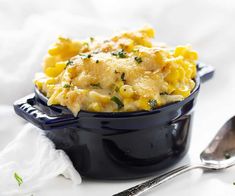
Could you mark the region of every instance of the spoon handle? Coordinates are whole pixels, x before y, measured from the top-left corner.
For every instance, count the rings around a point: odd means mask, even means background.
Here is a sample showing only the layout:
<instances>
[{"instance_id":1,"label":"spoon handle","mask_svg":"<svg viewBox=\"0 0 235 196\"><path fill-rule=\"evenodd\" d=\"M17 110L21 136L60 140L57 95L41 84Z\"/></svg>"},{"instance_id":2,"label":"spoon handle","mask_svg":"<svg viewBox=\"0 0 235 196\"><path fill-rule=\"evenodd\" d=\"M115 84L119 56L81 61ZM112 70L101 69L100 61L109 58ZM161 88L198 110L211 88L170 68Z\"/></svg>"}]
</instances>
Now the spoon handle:
<instances>
[{"instance_id":1,"label":"spoon handle","mask_svg":"<svg viewBox=\"0 0 235 196\"><path fill-rule=\"evenodd\" d=\"M193 169L199 169L197 168L205 169L205 165L186 165L175 169L169 172L159 176L151 179L135 186L121 192L113 195L114 196L136 196L141 194L167 181L168 181L177 176Z\"/></svg>"}]
</instances>

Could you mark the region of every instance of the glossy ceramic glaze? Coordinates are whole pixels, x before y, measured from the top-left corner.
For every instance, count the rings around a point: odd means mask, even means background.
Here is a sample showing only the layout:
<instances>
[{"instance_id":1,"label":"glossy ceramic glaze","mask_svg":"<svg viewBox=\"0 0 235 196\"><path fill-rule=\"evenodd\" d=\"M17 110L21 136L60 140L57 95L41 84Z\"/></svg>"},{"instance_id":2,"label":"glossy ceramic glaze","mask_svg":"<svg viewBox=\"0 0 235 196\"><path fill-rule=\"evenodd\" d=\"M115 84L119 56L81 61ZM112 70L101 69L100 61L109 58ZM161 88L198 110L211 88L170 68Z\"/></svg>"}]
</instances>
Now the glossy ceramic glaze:
<instances>
[{"instance_id":1,"label":"glossy ceramic glaze","mask_svg":"<svg viewBox=\"0 0 235 196\"><path fill-rule=\"evenodd\" d=\"M137 178L150 175L177 162L187 151L189 146L192 122L193 109L195 104L200 85L200 77L208 79L213 75L213 69L209 66L198 66L199 74L195 80L196 85L190 96L183 101L171 104L152 111L129 112L115 113L106 113L102 112L98 113L92 112L80 111L78 116L74 117L69 110L61 106L47 106L47 98L36 89L34 93L16 102L14 106L16 113L28 121L45 130L46 134L55 144L57 148L62 149L66 152L81 175L86 177L102 179L124 179Z\"/></svg>"}]
</instances>

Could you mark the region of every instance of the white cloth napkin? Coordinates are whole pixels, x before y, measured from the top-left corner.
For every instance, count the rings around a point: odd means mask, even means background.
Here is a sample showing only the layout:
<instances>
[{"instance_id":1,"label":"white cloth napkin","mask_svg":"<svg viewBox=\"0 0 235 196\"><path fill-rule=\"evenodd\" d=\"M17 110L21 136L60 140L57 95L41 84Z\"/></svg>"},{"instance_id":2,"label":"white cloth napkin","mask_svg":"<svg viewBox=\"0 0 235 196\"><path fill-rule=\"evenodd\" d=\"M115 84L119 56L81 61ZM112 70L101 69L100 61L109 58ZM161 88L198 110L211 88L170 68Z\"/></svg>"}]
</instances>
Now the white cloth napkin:
<instances>
[{"instance_id":1,"label":"white cloth napkin","mask_svg":"<svg viewBox=\"0 0 235 196\"><path fill-rule=\"evenodd\" d=\"M72 180L74 184L81 184L81 178L78 172L74 168L70 160L63 150L56 150L54 145L44 134L41 130L37 128L30 124L26 124L21 132L17 136L14 140L9 143L0 153L0 195L11 195L9 196L17 195L30 194L37 190L45 183L59 175L63 175L65 177ZM14 176L15 172L23 179L23 183L19 186L17 181Z\"/></svg>"}]
</instances>

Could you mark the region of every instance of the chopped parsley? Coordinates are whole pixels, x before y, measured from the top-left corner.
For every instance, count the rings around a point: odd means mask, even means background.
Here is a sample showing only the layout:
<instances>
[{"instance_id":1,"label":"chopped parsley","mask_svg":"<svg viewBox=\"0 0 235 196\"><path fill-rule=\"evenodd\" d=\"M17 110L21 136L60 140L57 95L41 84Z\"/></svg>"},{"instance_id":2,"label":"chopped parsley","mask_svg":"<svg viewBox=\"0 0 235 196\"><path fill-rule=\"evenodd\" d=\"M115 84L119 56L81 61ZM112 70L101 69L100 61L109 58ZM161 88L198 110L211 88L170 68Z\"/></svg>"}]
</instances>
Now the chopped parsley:
<instances>
[{"instance_id":1,"label":"chopped parsley","mask_svg":"<svg viewBox=\"0 0 235 196\"><path fill-rule=\"evenodd\" d=\"M102 88L101 86L100 83L91 83L90 86L97 88L103 89Z\"/></svg>"},{"instance_id":2,"label":"chopped parsley","mask_svg":"<svg viewBox=\"0 0 235 196\"><path fill-rule=\"evenodd\" d=\"M70 88L72 86L69 84L64 84L63 88Z\"/></svg>"},{"instance_id":3,"label":"chopped parsley","mask_svg":"<svg viewBox=\"0 0 235 196\"><path fill-rule=\"evenodd\" d=\"M73 61L69 59L67 63L66 62L66 66L72 65L74 62Z\"/></svg>"},{"instance_id":4,"label":"chopped parsley","mask_svg":"<svg viewBox=\"0 0 235 196\"><path fill-rule=\"evenodd\" d=\"M94 37L90 37L90 41L93 42L94 41Z\"/></svg>"},{"instance_id":5,"label":"chopped parsley","mask_svg":"<svg viewBox=\"0 0 235 196\"><path fill-rule=\"evenodd\" d=\"M225 160L226 159L230 159L231 157L230 153L226 152L224 155Z\"/></svg>"},{"instance_id":6,"label":"chopped parsley","mask_svg":"<svg viewBox=\"0 0 235 196\"><path fill-rule=\"evenodd\" d=\"M121 75L121 80L124 82L126 82L125 75L124 71Z\"/></svg>"},{"instance_id":7,"label":"chopped parsley","mask_svg":"<svg viewBox=\"0 0 235 196\"><path fill-rule=\"evenodd\" d=\"M153 110L157 108L157 100L153 99L150 99L148 103L152 111Z\"/></svg>"},{"instance_id":8,"label":"chopped parsley","mask_svg":"<svg viewBox=\"0 0 235 196\"><path fill-rule=\"evenodd\" d=\"M140 64L142 62L143 62L141 57L137 57L137 56L134 58L137 63Z\"/></svg>"},{"instance_id":9,"label":"chopped parsley","mask_svg":"<svg viewBox=\"0 0 235 196\"><path fill-rule=\"evenodd\" d=\"M119 87L117 85L114 90L117 92L119 92Z\"/></svg>"},{"instance_id":10,"label":"chopped parsley","mask_svg":"<svg viewBox=\"0 0 235 196\"><path fill-rule=\"evenodd\" d=\"M84 59L89 59L93 56L90 54L80 54L80 56Z\"/></svg>"},{"instance_id":11,"label":"chopped parsley","mask_svg":"<svg viewBox=\"0 0 235 196\"><path fill-rule=\"evenodd\" d=\"M160 95L170 95L166 92L161 92Z\"/></svg>"},{"instance_id":12,"label":"chopped parsley","mask_svg":"<svg viewBox=\"0 0 235 196\"><path fill-rule=\"evenodd\" d=\"M22 186L21 185L23 182L23 180L21 176L19 176L15 171L14 176L14 177L18 184L18 186Z\"/></svg>"},{"instance_id":13,"label":"chopped parsley","mask_svg":"<svg viewBox=\"0 0 235 196\"><path fill-rule=\"evenodd\" d=\"M117 57L120 58L127 58L128 57L126 52L122 49L121 50L114 52L111 53L112 55Z\"/></svg>"},{"instance_id":14,"label":"chopped parsley","mask_svg":"<svg viewBox=\"0 0 235 196\"><path fill-rule=\"evenodd\" d=\"M124 105L120 99L118 97L114 96L111 98L111 101L115 102L117 105L119 110L120 109L123 107L124 107Z\"/></svg>"},{"instance_id":15,"label":"chopped parsley","mask_svg":"<svg viewBox=\"0 0 235 196\"><path fill-rule=\"evenodd\" d=\"M83 45L86 45L84 46L89 47L89 43L88 42L84 42Z\"/></svg>"}]
</instances>

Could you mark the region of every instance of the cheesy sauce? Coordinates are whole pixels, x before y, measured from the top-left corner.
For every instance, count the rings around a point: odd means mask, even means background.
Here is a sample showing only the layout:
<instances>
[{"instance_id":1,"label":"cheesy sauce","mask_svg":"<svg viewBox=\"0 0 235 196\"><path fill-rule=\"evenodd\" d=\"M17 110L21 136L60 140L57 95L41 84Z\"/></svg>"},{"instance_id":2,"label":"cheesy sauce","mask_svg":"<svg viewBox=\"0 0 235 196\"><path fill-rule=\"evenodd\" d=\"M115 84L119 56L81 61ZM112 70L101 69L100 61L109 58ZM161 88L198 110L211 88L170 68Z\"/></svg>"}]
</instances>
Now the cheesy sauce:
<instances>
[{"instance_id":1,"label":"cheesy sauce","mask_svg":"<svg viewBox=\"0 0 235 196\"><path fill-rule=\"evenodd\" d=\"M43 73L37 73L35 80L36 87L48 98L48 105L53 105L58 104L67 107L76 116L80 110L99 112L120 112L146 110L153 110L166 104L174 102L180 101L189 96L195 85L194 79L196 75L196 62L198 57L196 52L189 46L178 46L174 48L152 43L150 39L154 37L154 30L150 27L145 27L136 31L124 32L110 38L104 40L100 40L92 37L87 40L79 41L61 37L51 47L48 51L43 63Z\"/></svg>"}]
</instances>

